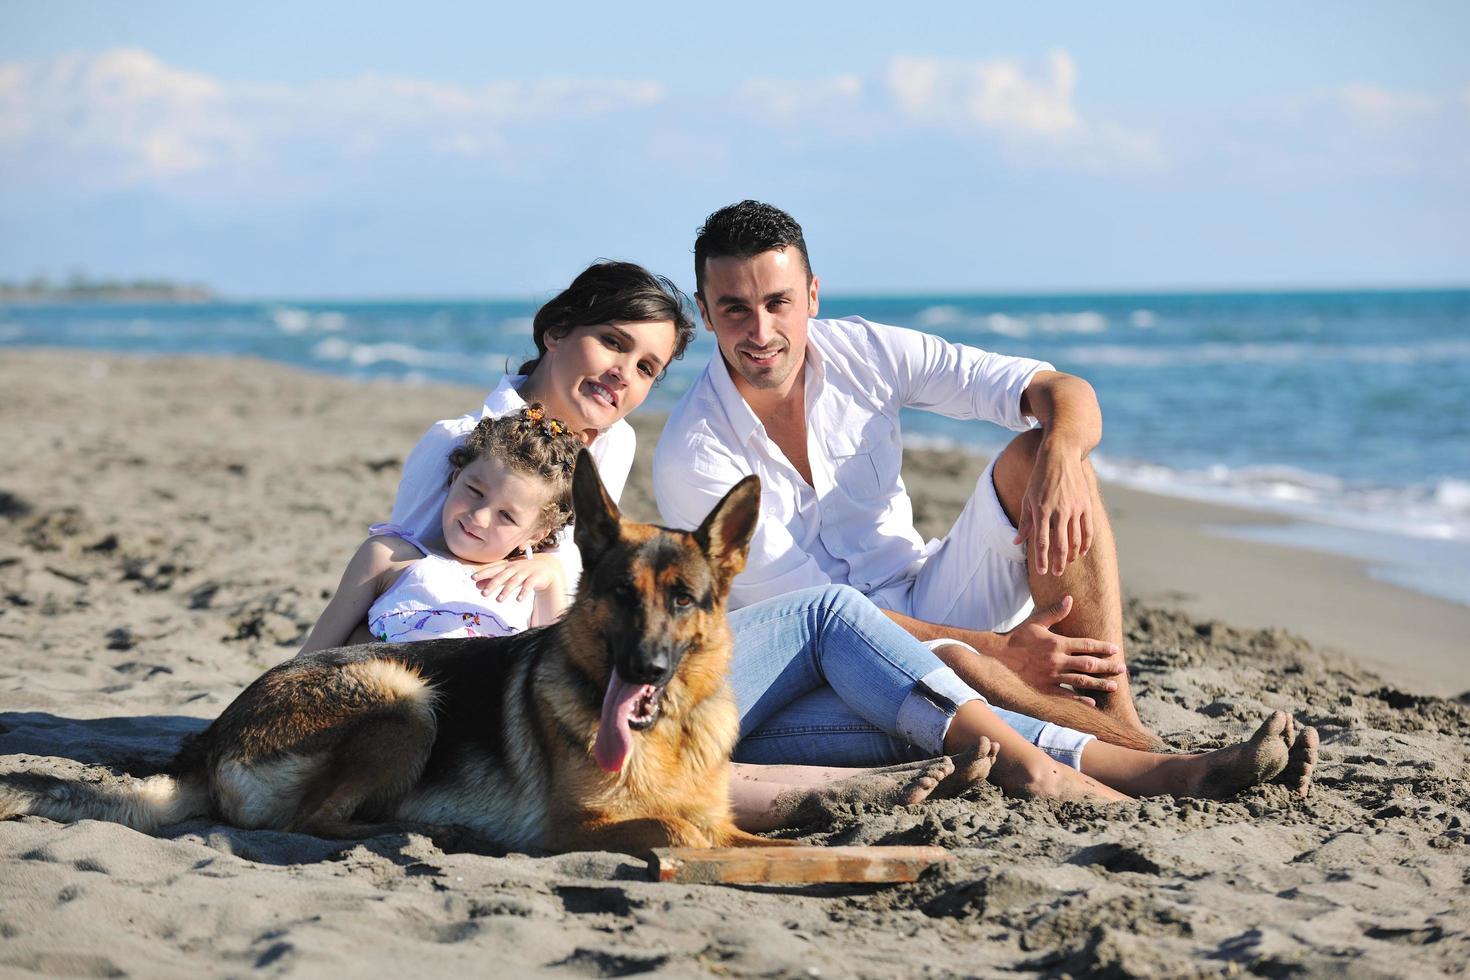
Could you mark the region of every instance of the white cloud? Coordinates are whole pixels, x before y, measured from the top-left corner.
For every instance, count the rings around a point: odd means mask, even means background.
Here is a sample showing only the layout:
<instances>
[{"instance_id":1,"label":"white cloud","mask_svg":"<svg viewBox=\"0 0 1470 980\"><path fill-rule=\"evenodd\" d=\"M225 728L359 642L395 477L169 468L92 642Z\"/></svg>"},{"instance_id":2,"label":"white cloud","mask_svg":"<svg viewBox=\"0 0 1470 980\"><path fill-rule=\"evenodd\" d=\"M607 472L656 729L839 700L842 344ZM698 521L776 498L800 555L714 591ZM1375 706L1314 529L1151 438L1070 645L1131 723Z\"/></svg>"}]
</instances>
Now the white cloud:
<instances>
[{"instance_id":1,"label":"white cloud","mask_svg":"<svg viewBox=\"0 0 1470 980\"><path fill-rule=\"evenodd\" d=\"M1382 130L1397 126L1411 126L1431 120L1451 105L1454 96L1441 97L1421 92L1397 90L1366 82L1356 82L1294 95L1281 100L1277 105L1278 114L1288 125L1313 124L1334 117L1338 123L1371 130Z\"/></svg>"},{"instance_id":2,"label":"white cloud","mask_svg":"<svg viewBox=\"0 0 1470 980\"><path fill-rule=\"evenodd\" d=\"M735 94L736 102L758 117L787 121L807 116L849 109L858 104L864 94L864 82L858 75L844 74L797 84L774 78L755 78L742 82Z\"/></svg>"},{"instance_id":3,"label":"white cloud","mask_svg":"<svg viewBox=\"0 0 1470 980\"><path fill-rule=\"evenodd\" d=\"M1028 77L1021 64L1013 60L965 61L896 57L888 67L886 84L902 111L914 119L960 126L1031 135L1048 136L1077 132L1084 126L1072 101L1077 75L1072 57L1059 49L1048 54L1044 71L1036 78Z\"/></svg>"},{"instance_id":4,"label":"white cloud","mask_svg":"<svg viewBox=\"0 0 1470 980\"><path fill-rule=\"evenodd\" d=\"M1359 82L1291 95L1242 113L1227 130L1249 134L1246 140L1236 136L1229 145L1217 145L1217 155L1230 160L1236 172L1282 187L1355 177L1375 177L1399 179L1434 178L1462 182L1470 169L1470 116L1458 109L1459 94L1452 91L1430 92L1394 89L1373 83ZM1195 146L1205 146L1219 134L1208 133L1195 140Z\"/></svg>"},{"instance_id":5,"label":"white cloud","mask_svg":"<svg viewBox=\"0 0 1470 980\"><path fill-rule=\"evenodd\" d=\"M325 109L340 118L372 122L384 128L433 122L441 124L594 116L659 101L665 93L659 84L642 81L551 79L529 82L504 81L469 87L403 77L369 75L308 90L301 94L314 108Z\"/></svg>"},{"instance_id":6,"label":"white cloud","mask_svg":"<svg viewBox=\"0 0 1470 980\"><path fill-rule=\"evenodd\" d=\"M903 117L912 123L937 126L959 134L994 139L1015 162L1026 167L1095 171L1153 171L1165 166L1165 156L1158 135L1112 122L1086 119L1074 101L1079 71L1068 52L1054 49L1035 72L1013 59L962 61L908 57L893 59L886 74L887 89Z\"/></svg>"},{"instance_id":7,"label":"white cloud","mask_svg":"<svg viewBox=\"0 0 1470 980\"><path fill-rule=\"evenodd\" d=\"M1371 125L1388 125L1420 119L1436 112L1439 107L1438 100L1422 93L1394 91L1364 83L1354 83L1342 87L1331 94L1330 98L1358 120Z\"/></svg>"},{"instance_id":8,"label":"white cloud","mask_svg":"<svg viewBox=\"0 0 1470 980\"><path fill-rule=\"evenodd\" d=\"M664 87L650 81L559 78L462 86L421 79L373 75L301 86L230 82L169 66L145 50L115 49L92 55L70 55L42 63L0 62L0 159L8 173L54 174L58 166L98 186L123 186L267 166L304 143L324 147L346 159L362 158L403 146L451 156L492 156L506 151L503 127L592 117L656 103L664 98Z\"/></svg>"},{"instance_id":9,"label":"white cloud","mask_svg":"<svg viewBox=\"0 0 1470 980\"><path fill-rule=\"evenodd\" d=\"M250 152L251 135L222 111L226 96L221 86L208 76L171 69L143 50L118 48L94 57L66 56L36 67L13 63L0 65L0 152L18 153L33 145L64 154L93 154L112 164L112 175L125 182L143 176L170 177L208 167L226 157Z\"/></svg>"},{"instance_id":10,"label":"white cloud","mask_svg":"<svg viewBox=\"0 0 1470 980\"><path fill-rule=\"evenodd\" d=\"M1079 74L1069 53L1053 50L1034 71L1013 58L964 61L899 56L871 76L845 74L810 80L754 79L735 90L736 105L759 121L787 129L786 145L835 138L858 143L880 137L888 141L907 138L922 145L928 132L939 130L975 144L982 152L998 150L1009 163L1030 168L1100 171L1156 170L1164 163L1158 136L1111 122L1085 119L1074 100Z\"/></svg>"}]
</instances>

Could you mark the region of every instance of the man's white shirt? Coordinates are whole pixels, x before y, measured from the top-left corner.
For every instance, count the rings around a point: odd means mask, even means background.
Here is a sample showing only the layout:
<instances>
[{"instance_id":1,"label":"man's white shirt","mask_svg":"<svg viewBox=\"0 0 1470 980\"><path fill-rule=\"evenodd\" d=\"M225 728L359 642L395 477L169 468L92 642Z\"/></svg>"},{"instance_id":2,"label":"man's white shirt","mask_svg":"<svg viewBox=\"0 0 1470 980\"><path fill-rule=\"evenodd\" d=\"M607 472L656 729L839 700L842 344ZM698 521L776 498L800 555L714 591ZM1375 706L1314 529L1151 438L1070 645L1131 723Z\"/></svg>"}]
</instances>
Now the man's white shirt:
<instances>
[{"instance_id":1,"label":"man's white shirt","mask_svg":"<svg viewBox=\"0 0 1470 980\"><path fill-rule=\"evenodd\" d=\"M524 375L506 375L486 398L481 411L433 423L405 461L389 522L408 528L420 537L432 537L438 533L451 474L447 455L462 442L482 418L504 416L527 406L518 389L526 379ZM604 486L614 502L620 499L635 453L636 434L627 422L619 419L588 446ZM569 526L563 533L555 553L562 561L570 588L575 589L581 569L580 555L572 539L572 531Z\"/></svg>"},{"instance_id":2,"label":"man's white shirt","mask_svg":"<svg viewBox=\"0 0 1470 980\"><path fill-rule=\"evenodd\" d=\"M1037 371L1052 369L1046 362L985 352L918 331L850 318L809 321L804 367L810 486L775 444L735 386L719 353L670 415L654 454L654 488L663 520L672 527L696 527L731 486L749 474L762 481L761 516L744 572L735 578L729 602L732 609L809 586L843 582L869 594L912 577L939 542L924 543L914 528L912 506L901 477L902 445L899 412L904 408L927 410L958 419L985 420L1021 432L1035 421L1020 412L1021 395Z\"/></svg>"}]
</instances>

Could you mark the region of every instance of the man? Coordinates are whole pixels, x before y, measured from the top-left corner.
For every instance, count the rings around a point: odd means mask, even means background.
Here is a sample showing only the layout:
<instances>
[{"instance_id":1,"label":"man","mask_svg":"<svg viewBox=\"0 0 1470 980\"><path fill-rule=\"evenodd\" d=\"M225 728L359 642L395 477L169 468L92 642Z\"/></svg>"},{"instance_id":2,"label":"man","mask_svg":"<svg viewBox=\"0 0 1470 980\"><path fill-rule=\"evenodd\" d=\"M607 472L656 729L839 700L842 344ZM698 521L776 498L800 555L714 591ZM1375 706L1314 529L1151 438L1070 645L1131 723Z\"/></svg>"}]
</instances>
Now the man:
<instances>
[{"instance_id":1,"label":"man","mask_svg":"<svg viewBox=\"0 0 1470 980\"><path fill-rule=\"evenodd\" d=\"M720 352L672 413L655 450L654 483L662 517L671 526L693 526L732 484L752 472L763 479L762 518L745 571L733 583L732 608L805 587L837 582L856 586L917 639L963 641L935 652L983 694L998 661L1040 692L1096 704L1143 746L1152 740L1135 714L1123 659L1120 589L1115 545L1088 457L1101 435L1101 413L1091 386L1042 362L988 353L915 331L852 319L818 320L819 280L812 272L801 228L789 215L770 205L747 200L711 214L695 241L696 299L705 324L716 336ZM926 544L913 528L911 504L900 476L902 449L899 412L904 406L994 422L1022 432L990 463L949 536Z\"/></svg>"}]
</instances>

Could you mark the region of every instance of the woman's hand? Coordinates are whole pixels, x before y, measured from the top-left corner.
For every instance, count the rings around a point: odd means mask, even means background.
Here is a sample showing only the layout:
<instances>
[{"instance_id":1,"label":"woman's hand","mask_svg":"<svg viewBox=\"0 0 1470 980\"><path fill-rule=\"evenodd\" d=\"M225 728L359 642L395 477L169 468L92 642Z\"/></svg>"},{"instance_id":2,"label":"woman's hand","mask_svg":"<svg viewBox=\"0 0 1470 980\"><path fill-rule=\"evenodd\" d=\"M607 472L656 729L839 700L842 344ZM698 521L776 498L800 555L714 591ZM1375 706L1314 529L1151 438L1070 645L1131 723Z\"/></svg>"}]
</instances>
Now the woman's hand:
<instances>
[{"instance_id":1,"label":"woman's hand","mask_svg":"<svg viewBox=\"0 0 1470 980\"><path fill-rule=\"evenodd\" d=\"M483 596L501 601L511 598L521 601L532 595L554 589L566 592L565 575L560 560L548 553L529 557L502 560L475 567L473 577Z\"/></svg>"}]
</instances>

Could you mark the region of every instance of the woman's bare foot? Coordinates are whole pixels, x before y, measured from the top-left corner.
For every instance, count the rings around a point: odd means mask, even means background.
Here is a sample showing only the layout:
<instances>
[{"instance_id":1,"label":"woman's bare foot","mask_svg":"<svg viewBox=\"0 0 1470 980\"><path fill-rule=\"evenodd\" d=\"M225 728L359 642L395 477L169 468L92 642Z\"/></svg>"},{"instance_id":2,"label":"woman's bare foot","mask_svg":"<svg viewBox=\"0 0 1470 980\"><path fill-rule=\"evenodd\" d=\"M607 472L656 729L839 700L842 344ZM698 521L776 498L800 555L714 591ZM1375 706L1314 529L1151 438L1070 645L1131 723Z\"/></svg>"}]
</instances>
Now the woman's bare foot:
<instances>
[{"instance_id":1,"label":"woman's bare foot","mask_svg":"<svg viewBox=\"0 0 1470 980\"><path fill-rule=\"evenodd\" d=\"M793 786L780 792L770 804L770 817L783 827L794 827L817 821L830 807L856 804L883 807L914 805L929 799L951 798L984 781L989 776L1000 747L985 737L974 748L964 753L863 771L813 787Z\"/></svg>"},{"instance_id":2,"label":"woman's bare foot","mask_svg":"<svg viewBox=\"0 0 1470 980\"><path fill-rule=\"evenodd\" d=\"M793 828L817 822L834 806L867 805L886 807L919 803L930 797L938 787L956 772L955 762L949 756L877 770L870 770L815 786L792 786L779 792L771 802L767 814L772 827Z\"/></svg>"},{"instance_id":3,"label":"woman's bare foot","mask_svg":"<svg viewBox=\"0 0 1470 980\"><path fill-rule=\"evenodd\" d=\"M1000 748L999 744L982 735L974 748L948 758L954 763L954 771L942 780L930 795L936 799L951 798L985 781L989 776L997 760Z\"/></svg>"},{"instance_id":4,"label":"woman's bare foot","mask_svg":"<svg viewBox=\"0 0 1470 980\"><path fill-rule=\"evenodd\" d=\"M1172 792L1177 796L1220 799L1232 797L1248 787L1279 777L1288 766L1290 748L1298 739L1293 720L1285 711L1274 711L1259 727L1249 740L1208 753L1181 759L1183 782ZM1315 732L1312 733L1310 760L1315 763ZM1309 779L1309 767L1304 778Z\"/></svg>"},{"instance_id":5,"label":"woman's bare foot","mask_svg":"<svg viewBox=\"0 0 1470 980\"><path fill-rule=\"evenodd\" d=\"M1286 766L1272 782L1285 786L1295 793L1304 797L1308 795L1316 762L1318 757L1319 739L1318 734L1314 727L1306 726L1299 729L1294 740L1290 743Z\"/></svg>"}]
</instances>

